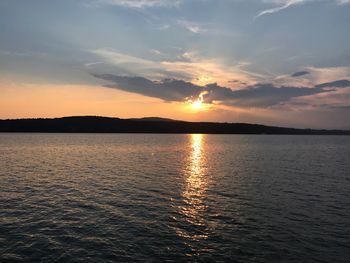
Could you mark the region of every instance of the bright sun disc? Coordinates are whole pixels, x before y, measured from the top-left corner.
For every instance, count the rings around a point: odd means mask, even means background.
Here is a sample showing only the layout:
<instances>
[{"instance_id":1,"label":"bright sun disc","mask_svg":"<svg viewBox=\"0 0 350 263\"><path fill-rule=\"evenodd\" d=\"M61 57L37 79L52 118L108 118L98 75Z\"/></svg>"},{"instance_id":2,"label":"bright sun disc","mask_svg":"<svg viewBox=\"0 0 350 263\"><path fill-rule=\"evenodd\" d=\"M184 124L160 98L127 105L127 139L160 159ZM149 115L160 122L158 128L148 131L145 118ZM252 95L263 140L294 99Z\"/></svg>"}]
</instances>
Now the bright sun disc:
<instances>
[{"instance_id":1,"label":"bright sun disc","mask_svg":"<svg viewBox=\"0 0 350 263\"><path fill-rule=\"evenodd\" d=\"M197 100L193 102L192 107L194 109L201 109L202 107L202 101L198 100Z\"/></svg>"}]
</instances>

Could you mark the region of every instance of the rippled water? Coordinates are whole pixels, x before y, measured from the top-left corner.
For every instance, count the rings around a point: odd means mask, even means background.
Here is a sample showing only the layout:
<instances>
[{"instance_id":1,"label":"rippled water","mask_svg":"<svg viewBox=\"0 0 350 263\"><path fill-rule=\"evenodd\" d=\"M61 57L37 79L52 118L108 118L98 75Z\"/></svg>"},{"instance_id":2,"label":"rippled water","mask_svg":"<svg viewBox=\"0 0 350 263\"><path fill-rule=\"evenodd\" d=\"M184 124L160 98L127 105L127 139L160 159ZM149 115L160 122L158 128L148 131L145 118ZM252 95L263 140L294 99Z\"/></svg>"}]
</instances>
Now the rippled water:
<instances>
[{"instance_id":1,"label":"rippled water","mask_svg":"<svg viewBox=\"0 0 350 263\"><path fill-rule=\"evenodd\" d=\"M175 135L107 134L0 134L0 262L92 262L198 261L265 262L350 262L350 137L332 136Z\"/></svg>"}]
</instances>

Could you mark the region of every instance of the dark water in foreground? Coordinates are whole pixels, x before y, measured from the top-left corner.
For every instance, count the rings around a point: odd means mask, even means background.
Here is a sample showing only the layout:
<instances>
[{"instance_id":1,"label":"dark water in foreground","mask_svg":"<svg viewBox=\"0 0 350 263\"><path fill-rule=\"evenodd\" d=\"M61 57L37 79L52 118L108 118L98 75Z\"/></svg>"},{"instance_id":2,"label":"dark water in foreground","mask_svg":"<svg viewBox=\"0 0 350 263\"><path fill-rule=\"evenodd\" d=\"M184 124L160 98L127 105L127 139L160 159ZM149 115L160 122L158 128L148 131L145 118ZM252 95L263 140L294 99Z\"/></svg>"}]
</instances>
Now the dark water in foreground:
<instances>
[{"instance_id":1,"label":"dark water in foreground","mask_svg":"<svg viewBox=\"0 0 350 263\"><path fill-rule=\"evenodd\" d=\"M0 134L0 262L112 262L183 261L280 262L350 262L350 137L330 136L265 136L221 135L63 134Z\"/></svg>"}]
</instances>

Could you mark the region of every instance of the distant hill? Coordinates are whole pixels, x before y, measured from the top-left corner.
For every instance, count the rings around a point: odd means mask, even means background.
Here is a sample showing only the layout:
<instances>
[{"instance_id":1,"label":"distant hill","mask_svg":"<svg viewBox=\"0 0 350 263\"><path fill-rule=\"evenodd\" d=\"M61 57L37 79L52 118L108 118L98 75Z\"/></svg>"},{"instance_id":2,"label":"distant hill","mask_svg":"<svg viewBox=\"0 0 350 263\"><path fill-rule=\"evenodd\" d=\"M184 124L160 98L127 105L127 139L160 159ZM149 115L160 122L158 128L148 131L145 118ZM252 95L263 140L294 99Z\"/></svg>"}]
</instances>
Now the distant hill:
<instances>
[{"instance_id":1,"label":"distant hill","mask_svg":"<svg viewBox=\"0 0 350 263\"><path fill-rule=\"evenodd\" d=\"M145 117L141 118L131 118L126 120L130 120L143 121L157 121L155 122L162 121L177 121L175 120L166 118L154 117Z\"/></svg>"},{"instance_id":2,"label":"distant hill","mask_svg":"<svg viewBox=\"0 0 350 263\"><path fill-rule=\"evenodd\" d=\"M277 127L254 124L238 123L191 122L179 121L154 117L135 119L125 119L104 117L92 116L77 116L75 117L69 117L46 119L22 119L0 120L0 132L22 132L75 133L193 133L216 134L288 134L311 135L350 135L350 131L342 130L325 130L301 129Z\"/></svg>"}]
</instances>

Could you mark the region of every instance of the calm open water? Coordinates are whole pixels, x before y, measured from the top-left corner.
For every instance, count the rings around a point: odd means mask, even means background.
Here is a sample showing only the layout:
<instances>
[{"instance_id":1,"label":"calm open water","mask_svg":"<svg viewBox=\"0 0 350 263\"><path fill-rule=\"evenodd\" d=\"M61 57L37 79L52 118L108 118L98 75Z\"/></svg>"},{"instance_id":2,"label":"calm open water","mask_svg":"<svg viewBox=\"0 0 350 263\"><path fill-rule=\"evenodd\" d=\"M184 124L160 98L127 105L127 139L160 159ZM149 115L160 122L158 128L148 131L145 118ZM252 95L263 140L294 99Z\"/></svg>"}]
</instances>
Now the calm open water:
<instances>
[{"instance_id":1,"label":"calm open water","mask_svg":"<svg viewBox=\"0 0 350 263\"><path fill-rule=\"evenodd\" d=\"M212 262L216 261L245 262L350 262L350 137L340 136L269 136L233 135L89 134L0 134L0 262L125 262L187 261Z\"/></svg>"}]
</instances>

